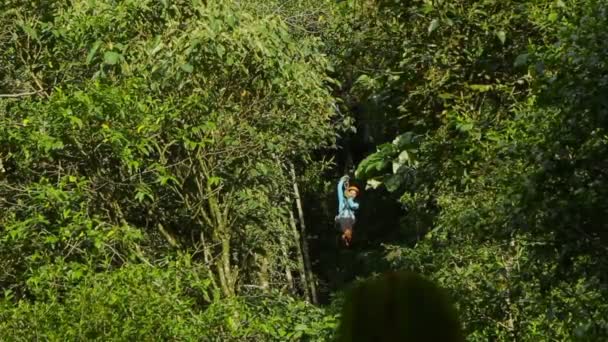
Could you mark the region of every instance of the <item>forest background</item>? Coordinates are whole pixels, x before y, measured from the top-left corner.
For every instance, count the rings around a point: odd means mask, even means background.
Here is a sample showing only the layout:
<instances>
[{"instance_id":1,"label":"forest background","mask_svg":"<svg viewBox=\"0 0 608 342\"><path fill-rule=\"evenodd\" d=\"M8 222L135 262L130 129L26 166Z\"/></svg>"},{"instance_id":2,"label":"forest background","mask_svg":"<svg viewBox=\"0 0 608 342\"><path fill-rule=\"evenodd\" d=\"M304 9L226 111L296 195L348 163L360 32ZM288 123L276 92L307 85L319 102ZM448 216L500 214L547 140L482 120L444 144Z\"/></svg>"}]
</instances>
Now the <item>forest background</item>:
<instances>
[{"instance_id":1,"label":"forest background","mask_svg":"<svg viewBox=\"0 0 608 342\"><path fill-rule=\"evenodd\" d=\"M0 305L0 337L4 340L94 340L325 341L334 336L344 289L358 281L389 270L413 270L437 282L451 293L469 341L607 340L608 336L608 186L608 59L608 3L597 0L518 1L474 0L304 0L300 1L104 0L38 1L3 0L0 10ZM341 247L334 224L337 180L347 172L362 189L353 247Z\"/></svg>"}]
</instances>

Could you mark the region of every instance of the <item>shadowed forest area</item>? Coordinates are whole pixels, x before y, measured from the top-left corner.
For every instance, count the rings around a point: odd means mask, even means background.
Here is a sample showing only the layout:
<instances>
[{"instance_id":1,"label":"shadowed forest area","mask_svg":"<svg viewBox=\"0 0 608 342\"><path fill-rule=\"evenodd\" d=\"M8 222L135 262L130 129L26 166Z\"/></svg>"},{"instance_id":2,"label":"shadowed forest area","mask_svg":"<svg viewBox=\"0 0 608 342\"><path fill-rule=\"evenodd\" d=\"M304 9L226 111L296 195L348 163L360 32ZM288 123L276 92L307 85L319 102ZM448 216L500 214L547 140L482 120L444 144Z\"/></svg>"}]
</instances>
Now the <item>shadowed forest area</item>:
<instances>
[{"instance_id":1,"label":"shadowed forest area","mask_svg":"<svg viewBox=\"0 0 608 342\"><path fill-rule=\"evenodd\" d=\"M467 341L607 341L608 329L608 2L596 0L299 0L100 0L40 1L2 0L0 7L0 341L153 341L329 341L335 337L346 288L383 272L401 270L417 272L447 290L457 310ZM344 174L361 189L352 246L344 246L334 221L338 208L336 185Z\"/></svg>"}]
</instances>

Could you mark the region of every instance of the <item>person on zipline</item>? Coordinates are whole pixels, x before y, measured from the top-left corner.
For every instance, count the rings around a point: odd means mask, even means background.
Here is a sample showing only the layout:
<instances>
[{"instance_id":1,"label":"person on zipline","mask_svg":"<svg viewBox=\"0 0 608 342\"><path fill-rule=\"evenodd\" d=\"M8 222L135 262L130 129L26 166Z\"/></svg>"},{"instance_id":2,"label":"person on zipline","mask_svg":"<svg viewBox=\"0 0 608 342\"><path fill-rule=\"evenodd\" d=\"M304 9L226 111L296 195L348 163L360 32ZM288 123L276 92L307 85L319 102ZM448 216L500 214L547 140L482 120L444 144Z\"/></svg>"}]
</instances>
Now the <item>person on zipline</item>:
<instances>
[{"instance_id":1,"label":"person on zipline","mask_svg":"<svg viewBox=\"0 0 608 342\"><path fill-rule=\"evenodd\" d=\"M342 238L346 245L349 246L352 240L353 228L356 221L355 214L355 210L359 209L359 204L354 201L360 190L355 186L349 186L349 176L343 176L339 181L337 186L338 196L338 214L335 218L336 221L340 226L342 234Z\"/></svg>"}]
</instances>

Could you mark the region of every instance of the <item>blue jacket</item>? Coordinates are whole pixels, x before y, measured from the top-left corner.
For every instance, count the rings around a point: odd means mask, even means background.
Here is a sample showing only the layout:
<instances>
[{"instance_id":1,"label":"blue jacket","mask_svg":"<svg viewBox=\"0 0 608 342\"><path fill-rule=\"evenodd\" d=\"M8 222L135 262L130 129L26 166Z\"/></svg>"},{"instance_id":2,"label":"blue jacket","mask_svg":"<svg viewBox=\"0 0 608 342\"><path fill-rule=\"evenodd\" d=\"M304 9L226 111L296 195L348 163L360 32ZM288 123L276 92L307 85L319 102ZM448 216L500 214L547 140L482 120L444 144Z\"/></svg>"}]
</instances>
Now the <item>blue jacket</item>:
<instances>
[{"instance_id":1,"label":"blue jacket","mask_svg":"<svg viewBox=\"0 0 608 342\"><path fill-rule=\"evenodd\" d=\"M359 209L359 204L354 201L352 197L345 197L344 190L344 184L345 180L341 179L338 184L337 188L338 198L338 218L350 218L355 219L355 210Z\"/></svg>"}]
</instances>

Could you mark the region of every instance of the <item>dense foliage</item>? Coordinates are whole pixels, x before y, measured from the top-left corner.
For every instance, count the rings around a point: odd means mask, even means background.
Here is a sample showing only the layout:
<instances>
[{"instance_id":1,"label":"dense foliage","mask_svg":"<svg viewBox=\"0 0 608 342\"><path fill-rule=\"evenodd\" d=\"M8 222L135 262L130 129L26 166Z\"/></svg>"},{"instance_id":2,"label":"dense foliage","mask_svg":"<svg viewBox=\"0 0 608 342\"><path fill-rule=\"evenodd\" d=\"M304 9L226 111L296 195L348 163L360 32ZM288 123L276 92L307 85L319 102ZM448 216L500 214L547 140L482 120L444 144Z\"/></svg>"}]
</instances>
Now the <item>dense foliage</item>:
<instances>
[{"instance_id":1,"label":"dense foliage","mask_svg":"<svg viewBox=\"0 0 608 342\"><path fill-rule=\"evenodd\" d=\"M602 160L606 158L605 119L607 102L602 94L605 89L605 17L606 5L601 2L500 3L492 1L470 3L462 1L431 7L386 7L379 15L396 18L389 30L419 33L403 43L403 50L396 60L386 62L391 71L367 77L381 83L364 89L377 97L389 89L401 89L401 95L390 94L391 102L383 104L385 111L400 115L402 134L395 140L379 146L378 151L359 164L358 175L370 178L370 187L384 182L388 190L395 193L408 211L401 229L416 235L416 247L392 243L386 255L393 267L406 267L431 275L445 286L453 289L471 340L536 340L549 338L556 340L604 340L608 333L605 283L606 227L603 218L606 213ZM427 13L414 21L412 15Z\"/></svg>"},{"instance_id":2,"label":"dense foliage","mask_svg":"<svg viewBox=\"0 0 608 342\"><path fill-rule=\"evenodd\" d=\"M11 302L18 303L25 321L16 323L27 334L70 322L91 297L94 306L107 306L104 300L127 293L125 312L100 310L98 320L86 320L73 336L120 336L107 327L130 316L142 326L154 325L160 313L176 314L174 324L166 322L165 336L197 334L182 327L192 325L190 298L181 299L179 289L157 293L148 303L145 294L165 285L170 277L159 269L157 277L136 265L160 266L173 260L177 252L190 254L198 282L185 285L192 298L203 298L198 281L226 297L254 288L299 292L293 279L303 273L297 266L298 235L290 221L290 181L287 163L303 163L310 152L332 142L330 124L332 99L326 80L327 59L315 52L315 41L293 40L281 18L268 15L261 21L235 4L183 2L164 4L152 1L102 2L80 1L70 6L57 2L47 6L17 2L2 14L2 26L10 29L2 39L3 95L35 92L35 96L3 99L0 117L0 141L3 170L0 186L1 266L0 284ZM56 323L36 321L46 309L56 312ZM143 333L125 328L123 339ZM138 283L152 286L129 293ZM155 336L154 329L143 335Z\"/></svg>"},{"instance_id":3,"label":"dense foliage","mask_svg":"<svg viewBox=\"0 0 608 342\"><path fill-rule=\"evenodd\" d=\"M0 334L3 340L299 340L328 340L334 333L343 284L386 270L409 269L431 278L451 292L469 341L604 340L608 337L608 265L606 165L608 154L608 45L608 3L595 0L494 1L367 0L247 1L116 1L28 2L8 0L0 11L0 199ZM355 171L355 182L366 184L351 250L335 244L335 183L345 170ZM314 307L318 291L328 306Z\"/></svg>"}]
</instances>

